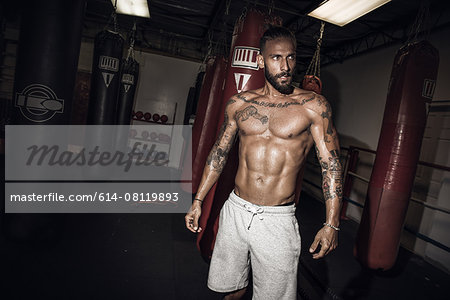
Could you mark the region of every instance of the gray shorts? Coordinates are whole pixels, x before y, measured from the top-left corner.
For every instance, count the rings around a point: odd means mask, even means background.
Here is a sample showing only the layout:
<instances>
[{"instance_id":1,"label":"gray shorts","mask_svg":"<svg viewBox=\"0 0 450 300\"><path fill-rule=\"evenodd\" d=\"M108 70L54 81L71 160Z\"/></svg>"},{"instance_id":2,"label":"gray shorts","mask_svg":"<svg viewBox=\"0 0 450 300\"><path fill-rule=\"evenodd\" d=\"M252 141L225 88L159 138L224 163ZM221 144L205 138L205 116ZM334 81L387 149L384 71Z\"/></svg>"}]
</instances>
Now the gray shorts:
<instances>
[{"instance_id":1,"label":"gray shorts","mask_svg":"<svg viewBox=\"0 0 450 300\"><path fill-rule=\"evenodd\" d=\"M295 208L294 204L287 206L261 206L255 205L237 196L233 191L224 205L220 213L219 226L209 271L208 282L208 287L212 290L225 293L242 289L248 285L248 277L250 266L252 270L253 288L253 299L261 300L272 299L296 299L297 283L297 271L301 245L298 223L295 217Z\"/></svg>"}]
</instances>

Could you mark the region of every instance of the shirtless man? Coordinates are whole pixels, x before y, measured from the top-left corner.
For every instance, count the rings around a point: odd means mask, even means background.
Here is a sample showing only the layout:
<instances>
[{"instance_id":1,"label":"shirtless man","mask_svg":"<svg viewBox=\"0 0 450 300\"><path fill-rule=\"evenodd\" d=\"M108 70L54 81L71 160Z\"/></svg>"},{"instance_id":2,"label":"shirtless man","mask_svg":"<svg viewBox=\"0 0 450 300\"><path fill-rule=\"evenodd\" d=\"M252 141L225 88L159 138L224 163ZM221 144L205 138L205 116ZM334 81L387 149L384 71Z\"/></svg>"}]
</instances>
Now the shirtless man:
<instances>
[{"instance_id":1,"label":"shirtless man","mask_svg":"<svg viewBox=\"0 0 450 300\"><path fill-rule=\"evenodd\" d=\"M342 169L339 160L339 145L336 131L332 123L330 105L323 96L291 86L292 77L296 64L296 41L291 32L282 27L272 27L264 33L260 45L261 53L257 59L260 68L264 68L266 81L264 87L256 90L243 92L232 97L227 103L224 121L218 138L209 155L197 194L190 210L185 217L187 228L195 233L203 230L198 225L203 200L214 183L218 180L236 136L239 135L239 164L233 191L221 210L219 226L209 272L208 286L213 290L227 294L224 299L238 299L245 293L250 265L253 276L253 299L296 299L297 269L300 252L300 239L293 200L298 171L314 143L322 170L326 215L324 226L319 230L309 250L315 259L323 257L338 245L339 215L342 198Z\"/></svg>"}]
</instances>

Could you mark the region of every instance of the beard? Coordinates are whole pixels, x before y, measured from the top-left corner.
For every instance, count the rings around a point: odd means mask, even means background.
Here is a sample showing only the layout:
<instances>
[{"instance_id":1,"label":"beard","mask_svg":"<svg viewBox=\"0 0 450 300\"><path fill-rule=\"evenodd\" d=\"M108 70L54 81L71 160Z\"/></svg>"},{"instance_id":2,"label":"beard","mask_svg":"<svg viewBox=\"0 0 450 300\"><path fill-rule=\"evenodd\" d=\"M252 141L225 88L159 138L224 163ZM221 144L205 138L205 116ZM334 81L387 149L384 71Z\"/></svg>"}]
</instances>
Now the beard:
<instances>
[{"instance_id":1,"label":"beard","mask_svg":"<svg viewBox=\"0 0 450 300\"><path fill-rule=\"evenodd\" d=\"M290 94L294 91L294 87L291 84L292 79L288 82L287 80L285 84L279 84L276 80L284 76L285 77L292 78L292 74L293 73L285 72L273 75L272 74L271 75L266 67L264 70L265 77L270 84L279 92L286 95Z\"/></svg>"}]
</instances>

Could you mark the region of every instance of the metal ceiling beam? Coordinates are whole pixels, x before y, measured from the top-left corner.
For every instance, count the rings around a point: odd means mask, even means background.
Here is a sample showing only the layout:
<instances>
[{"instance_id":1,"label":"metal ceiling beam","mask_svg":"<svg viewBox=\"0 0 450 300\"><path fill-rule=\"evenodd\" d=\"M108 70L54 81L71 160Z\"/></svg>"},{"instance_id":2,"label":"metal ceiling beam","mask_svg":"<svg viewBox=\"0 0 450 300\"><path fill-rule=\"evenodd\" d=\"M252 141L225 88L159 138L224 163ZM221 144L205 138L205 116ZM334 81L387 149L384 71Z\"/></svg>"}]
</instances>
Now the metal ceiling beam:
<instances>
[{"instance_id":1,"label":"metal ceiling beam","mask_svg":"<svg viewBox=\"0 0 450 300\"><path fill-rule=\"evenodd\" d=\"M211 31L213 31L219 20L219 15L224 12L224 9L226 0L217 0L215 6L216 8L213 13L208 23L209 23L208 28L205 32L203 36L203 41L206 41Z\"/></svg>"},{"instance_id":2,"label":"metal ceiling beam","mask_svg":"<svg viewBox=\"0 0 450 300\"><path fill-rule=\"evenodd\" d=\"M378 31L369 34L364 38L345 43L345 45L333 49L327 52L329 59L324 59L322 65L324 66L338 62L342 63L346 59L369 53L376 50L382 49L395 44L405 42L408 37L408 33L403 27L401 28L393 29L392 31L386 30L387 32ZM431 28L431 33L445 28L450 27L450 21ZM365 46L359 41L362 40L367 41ZM372 43L369 46L369 39L373 39Z\"/></svg>"},{"instance_id":3,"label":"metal ceiling beam","mask_svg":"<svg viewBox=\"0 0 450 300\"><path fill-rule=\"evenodd\" d=\"M200 13L202 13L202 11L188 7L180 5L173 4L166 2L155 0L151 0L150 4L156 4L169 7L174 8L191 12L199 14ZM149 4L149 9L151 9L151 7Z\"/></svg>"},{"instance_id":4,"label":"metal ceiling beam","mask_svg":"<svg viewBox=\"0 0 450 300\"><path fill-rule=\"evenodd\" d=\"M156 13L152 13L152 16L160 16L164 18L169 20L173 20L178 22L182 22L188 24L198 26L204 28L208 28L208 25L201 23L189 20L187 20L183 18L170 16L165 14L154 12Z\"/></svg>"},{"instance_id":5,"label":"metal ceiling beam","mask_svg":"<svg viewBox=\"0 0 450 300\"><path fill-rule=\"evenodd\" d=\"M297 13L297 17L293 18L285 23L285 26L288 27L299 19L299 17L307 17L307 13L308 13L314 8L318 6L324 0L315 0L313 1L308 1L311 2L311 3L303 9L303 11L298 14Z\"/></svg>"},{"instance_id":6,"label":"metal ceiling beam","mask_svg":"<svg viewBox=\"0 0 450 300\"><path fill-rule=\"evenodd\" d=\"M273 10L289 14L299 17L304 17L304 14L300 13L301 12L296 12L292 10L285 9L274 6L273 9ZM253 3L257 6L261 6L262 7L269 8L271 7L267 4L256 1L256 3Z\"/></svg>"}]
</instances>

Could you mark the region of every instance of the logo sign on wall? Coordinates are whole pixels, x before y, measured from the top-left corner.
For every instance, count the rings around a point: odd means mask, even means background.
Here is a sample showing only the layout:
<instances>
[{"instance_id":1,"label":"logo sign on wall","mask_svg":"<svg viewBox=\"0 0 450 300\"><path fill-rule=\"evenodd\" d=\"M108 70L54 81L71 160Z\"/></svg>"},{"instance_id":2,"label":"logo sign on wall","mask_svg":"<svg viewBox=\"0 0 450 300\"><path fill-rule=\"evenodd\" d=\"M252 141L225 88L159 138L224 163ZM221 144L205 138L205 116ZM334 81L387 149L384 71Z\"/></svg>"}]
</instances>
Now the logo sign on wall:
<instances>
[{"instance_id":1,"label":"logo sign on wall","mask_svg":"<svg viewBox=\"0 0 450 300\"><path fill-rule=\"evenodd\" d=\"M103 70L112 71L116 73L118 71L119 67L119 61L117 58L106 56L100 56L99 59L99 68ZM106 86L109 87L110 84L113 79L115 74L107 72L102 72L102 75Z\"/></svg>"},{"instance_id":2,"label":"logo sign on wall","mask_svg":"<svg viewBox=\"0 0 450 300\"><path fill-rule=\"evenodd\" d=\"M234 50L232 63L232 67L236 67L249 69L254 70L258 70L257 57L259 53L259 48L237 46ZM234 73L237 91L240 93L244 88L251 76L251 74L239 73Z\"/></svg>"},{"instance_id":3,"label":"logo sign on wall","mask_svg":"<svg viewBox=\"0 0 450 300\"><path fill-rule=\"evenodd\" d=\"M16 93L15 106L19 108L23 116L29 120L35 122L44 122L52 118L57 113L64 113L64 99L58 99L54 91L47 86L40 84L33 84L28 86L20 93Z\"/></svg>"}]
</instances>

